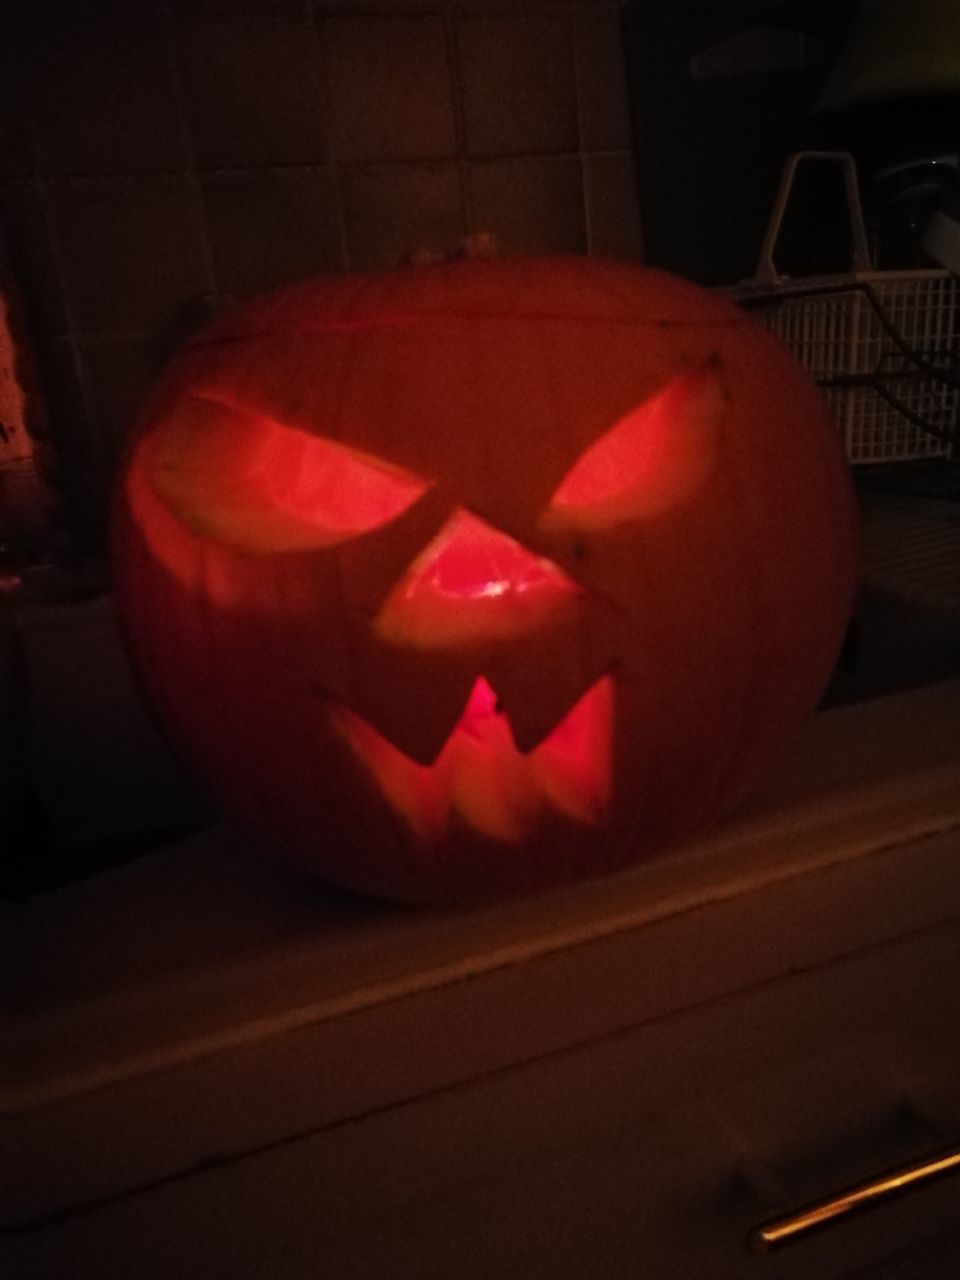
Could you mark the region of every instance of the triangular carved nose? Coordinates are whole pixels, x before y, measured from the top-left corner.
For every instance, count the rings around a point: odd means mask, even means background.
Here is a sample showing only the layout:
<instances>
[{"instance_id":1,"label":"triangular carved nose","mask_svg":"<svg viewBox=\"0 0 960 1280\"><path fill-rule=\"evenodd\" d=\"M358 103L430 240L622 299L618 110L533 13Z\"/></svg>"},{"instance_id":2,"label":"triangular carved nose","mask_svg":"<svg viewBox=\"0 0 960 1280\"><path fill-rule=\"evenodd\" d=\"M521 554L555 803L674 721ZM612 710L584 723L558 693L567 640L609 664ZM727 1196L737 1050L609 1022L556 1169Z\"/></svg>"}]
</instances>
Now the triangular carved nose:
<instances>
[{"instance_id":1,"label":"triangular carved nose","mask_svg":"<svg viewBox=\"0 0 960 1280\"><path fill-rule=\"evenodd\" d=\"M570 603L580 588L555 563L524 548L519 542L462 508L458 508L413 562L387 598L374 624L382 639L416 648L444 648L509 638L550 624Z\"/></svg>"}]
</instances>

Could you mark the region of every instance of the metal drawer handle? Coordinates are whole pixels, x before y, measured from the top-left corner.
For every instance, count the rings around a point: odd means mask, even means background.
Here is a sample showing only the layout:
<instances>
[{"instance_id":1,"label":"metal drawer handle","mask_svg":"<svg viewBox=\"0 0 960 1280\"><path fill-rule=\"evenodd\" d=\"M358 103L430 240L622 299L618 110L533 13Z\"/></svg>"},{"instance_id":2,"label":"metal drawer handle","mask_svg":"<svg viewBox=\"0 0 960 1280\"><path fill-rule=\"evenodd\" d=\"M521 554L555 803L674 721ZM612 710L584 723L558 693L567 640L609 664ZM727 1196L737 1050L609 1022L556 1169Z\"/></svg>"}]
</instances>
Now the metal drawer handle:
<instances>
[{"instance_id":1,"label":"metal drawer handle","mask_svg":"<svg viewBox=\"0 0 960 1280\"><path fill-rule=\"evenodd\" d=\"M765 1252L803 1239L812 1232L884 1203L911 1190L919 1189L945 1176L960 1171L960 1146L955 1146L853 1185L839 1192L767 1221L754 1229L750 1236L750 1247L759 1252Z\"/></svg>"}]
</instances>

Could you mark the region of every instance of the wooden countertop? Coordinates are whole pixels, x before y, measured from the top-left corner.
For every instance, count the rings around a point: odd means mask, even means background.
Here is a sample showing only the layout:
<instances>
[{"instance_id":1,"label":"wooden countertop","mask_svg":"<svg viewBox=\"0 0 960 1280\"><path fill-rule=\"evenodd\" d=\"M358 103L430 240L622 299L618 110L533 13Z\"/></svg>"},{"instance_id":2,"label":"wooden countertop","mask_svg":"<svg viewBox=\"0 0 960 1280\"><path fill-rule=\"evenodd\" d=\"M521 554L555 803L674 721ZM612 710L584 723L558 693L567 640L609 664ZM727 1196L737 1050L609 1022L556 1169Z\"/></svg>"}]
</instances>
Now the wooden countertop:
<instances>
[{"instance_id":1,"label":"wooden countertop","mask_svg":"<svg viewBox=\"0 0 960 1280\"><path fill-rule=\"evenodd\" d=\"M8 1225L74 1212L220 1159L229 1159L477 1078L652 1022L960 917L960 680L819 713L761 793L720 827L657 861L571 889L479 908L414 910L329 893L234 847L222 832L211 832L51 895L5 909L5 936L12 947L5 995L14 1050L6 1056L2 1098L16 1158L0 1162L0 1206Z\"/></svg>"}]
</instances>

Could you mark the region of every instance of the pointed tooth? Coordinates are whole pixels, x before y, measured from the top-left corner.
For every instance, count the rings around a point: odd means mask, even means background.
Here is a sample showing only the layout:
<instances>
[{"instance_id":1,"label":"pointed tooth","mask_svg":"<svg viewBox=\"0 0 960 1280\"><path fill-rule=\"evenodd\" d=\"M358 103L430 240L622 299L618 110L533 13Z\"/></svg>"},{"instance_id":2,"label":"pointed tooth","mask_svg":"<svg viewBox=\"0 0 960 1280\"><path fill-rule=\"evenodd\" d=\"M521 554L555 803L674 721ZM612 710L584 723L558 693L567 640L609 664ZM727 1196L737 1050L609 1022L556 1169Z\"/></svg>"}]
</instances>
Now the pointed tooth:
<instances>
[{"instance_id":1,"label":"pointed tooth","mask_svg":"<svg viewBox=\"0 0 960 1280\"><path fill-rule=\"evenodd\" d=\"M489 678L508 717L518 749L525 753L536 747L562 721L585 690L616 663L616 642L603 643L602 632L592 637L586 632L563 629L562 634L550 638L537 652L537 660L531 661L531 653L505 655L489 665Z\"/></svg>"},{"instance_id":2,"label":"pointed tooth","mask_svg":"<svg viewBox=\"0 0 960 1280\"><path fill-rule=\"evenodd\" d=\"M551 734L527 757L531 771L543 794L555 807L580 821L595 822L600 820L608 807L612 783L612 764L616 694L613 675L601 676L581 697Z\"/></svg>"},{"instance_id":3,"label":"pointed tooth","mask_svg":"<svg viewBox=\"0 0 960 1280\"><path fill-rule=\"evenodd\" d=\"M381 646L360 645L353 655L351 688L344 701L384 737L419 764L430 763L436 758L457 722L468 699L474 676L467 670L438 670L435 656L401 652L385 657Z\"/></svg>"}]
</instances>

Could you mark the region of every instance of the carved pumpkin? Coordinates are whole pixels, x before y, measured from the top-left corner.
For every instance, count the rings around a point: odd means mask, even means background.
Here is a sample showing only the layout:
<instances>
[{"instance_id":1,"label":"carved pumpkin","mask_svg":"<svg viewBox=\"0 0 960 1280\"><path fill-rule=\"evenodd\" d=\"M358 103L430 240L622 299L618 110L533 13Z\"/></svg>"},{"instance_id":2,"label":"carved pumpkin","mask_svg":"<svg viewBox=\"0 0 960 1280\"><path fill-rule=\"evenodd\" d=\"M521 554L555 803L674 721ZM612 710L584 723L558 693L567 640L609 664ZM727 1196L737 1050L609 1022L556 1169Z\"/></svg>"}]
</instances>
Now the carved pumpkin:
<instances>
[{"instance_id":1,"label":"carved pumpkin","mask_svg":"<svg viewBox=\"0 0 960 1280\"><path fill-rule=\"evenodd\" d=\"M338 884L410 900L454 900L543 886L616 869L712 819L741 795L791 728L813 706L831 669L852 595L853 521L846 469L817 392L789 356L747 317L717 297L661 272L584 260L470 262L305 282L241 306L182 350L147 408L118 492L115 588L136 662L162 721L222 804L266 845Z\"/></svg>"}]
</instances>

